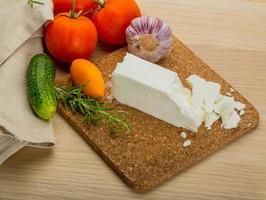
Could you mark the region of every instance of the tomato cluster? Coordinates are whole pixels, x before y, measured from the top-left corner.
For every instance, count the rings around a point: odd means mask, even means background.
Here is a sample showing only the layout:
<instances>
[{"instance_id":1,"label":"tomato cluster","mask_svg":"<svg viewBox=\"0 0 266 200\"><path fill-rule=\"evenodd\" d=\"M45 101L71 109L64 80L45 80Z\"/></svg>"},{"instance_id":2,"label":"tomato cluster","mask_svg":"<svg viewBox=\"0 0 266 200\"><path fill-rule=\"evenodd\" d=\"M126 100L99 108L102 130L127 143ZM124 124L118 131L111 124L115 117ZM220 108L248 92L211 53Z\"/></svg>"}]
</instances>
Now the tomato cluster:
<instances>
[{"instance_id":1,"label":"tomato cluster","mask_svg":"<svg viewBox=\"0 0 266 200\"><path fill-rule=\"evenodd\" d=\"M64 62L71 63L73 60L81 58L88 59L96 47L98 39L104 43L110 45L122 45L126 43L125 30L133 19L141 15L140 9L134 0L129 0L125 1L119 0L100 0L96 1L92 0L53 0L54 4L54 9L55 19L46 26L45 35L45 40L47 48L54 57Z\"/></svg>"}]
</instances>

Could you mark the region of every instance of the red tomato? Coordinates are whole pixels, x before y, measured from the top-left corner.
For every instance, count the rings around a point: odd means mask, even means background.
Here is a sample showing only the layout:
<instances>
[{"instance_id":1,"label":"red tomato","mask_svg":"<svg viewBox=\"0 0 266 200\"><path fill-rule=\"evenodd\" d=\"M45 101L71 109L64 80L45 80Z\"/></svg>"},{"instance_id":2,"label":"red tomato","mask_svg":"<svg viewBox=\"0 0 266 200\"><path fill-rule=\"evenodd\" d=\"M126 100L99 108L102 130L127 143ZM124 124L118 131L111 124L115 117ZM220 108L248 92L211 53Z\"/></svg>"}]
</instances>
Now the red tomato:
<instances>
[{"instance_id":1,"label":"red tomato","mask_svg":"<svg viewBox=\"0 0 266 200\"><path fill-rule=\"evenodd\" d=\"M93 21L96 26L99 35L99 39L105 43L112 45L121 45L126 43L126 39L125 32L126 28L129 26L131 21L135 18L141 16L140 10L138 6L134 0L101 0L99 4L102 9L96 10L92 18Z\"/></svg>"},{"instance_id":2,"label":"red tomato","mask_svg":"<svg viewBox=\"0 0 266 200\"><path fill-rule=\"evenodd\" d=\"M49 51L53 56L59 60L64 62L71 63L73 60L82 58L87 60L94 50L96 46L97 42L97 31L95 25L91 21L91 20L84 16L80 16L76 18L72 18L69 13L61 13L55 17L54 21L50 22L45 29L45 42L47 47Z\"/></svg>"},{"instance_id":3,"label":"red tomato","mask_svg":"<svg viewBox=\"0 0 266 200\"><path fill-rule=\"evenodd\" d=\"M75 5L75 12L79 12L79 11L83 10L83 13L85 13L96 8L97 8L98 5L92 0L76 0ZM53 0L54 6L54 14L57 15L58 13L67 12L71 10L72 8L72 0Z\"/></svg>"}]
</instances>

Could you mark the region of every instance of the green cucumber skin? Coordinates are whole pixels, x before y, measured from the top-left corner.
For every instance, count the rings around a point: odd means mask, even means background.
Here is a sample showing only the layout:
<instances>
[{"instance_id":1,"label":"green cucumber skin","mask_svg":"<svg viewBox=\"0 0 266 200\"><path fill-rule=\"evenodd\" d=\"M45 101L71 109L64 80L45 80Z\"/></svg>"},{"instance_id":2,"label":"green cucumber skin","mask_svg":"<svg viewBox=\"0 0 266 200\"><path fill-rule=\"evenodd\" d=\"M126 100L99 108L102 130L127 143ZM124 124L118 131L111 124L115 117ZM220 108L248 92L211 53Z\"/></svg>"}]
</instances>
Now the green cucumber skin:
<instances>
[{"instance_id":1,"label":"green cucumber skin","mask_svg":"<svg viewBox=\"0 0 266 200\"><path fill-rule=\"evenodd\" d=\"M56 72L55 67L52 61L48 55L42 54L36 54L31 60L28 67L27 74L27 80L28 96L30 104L35 114L40 118L44 120L49 120L54 114L57 108L57 104L54 87L55 74Z\"/></svg>"}]
</instances>

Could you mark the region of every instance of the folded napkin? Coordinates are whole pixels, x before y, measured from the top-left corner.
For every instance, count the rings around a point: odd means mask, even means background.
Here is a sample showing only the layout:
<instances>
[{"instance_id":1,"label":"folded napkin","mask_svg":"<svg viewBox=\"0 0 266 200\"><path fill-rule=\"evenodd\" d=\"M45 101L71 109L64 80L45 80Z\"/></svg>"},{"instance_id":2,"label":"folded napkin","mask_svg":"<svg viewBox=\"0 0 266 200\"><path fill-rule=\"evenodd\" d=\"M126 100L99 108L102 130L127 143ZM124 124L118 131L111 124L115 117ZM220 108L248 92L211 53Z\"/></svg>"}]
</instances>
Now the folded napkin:
<instances>
[{"instance_id":1,"label":"folded napkin","mask_svg":"<svg viewBox=\"0 0 266 200\"><path fill-rule=\"evenodd\" d=\"M49 147L55 145L55 140L53 132L52 122L46 122L39 119L33 114L28 101L26 83L26 74L27 66L31 57L36 54L43 52L42 41L43 32L42 27L47 20L53 19L52 0L40 0L45 4L41 5L34 5L33 8L28 5L28 0L13 0L3 1L0 1L1 10L0 11L0 96L0 165L10 156L26 145L41 147Z\"/></svg>"}]
</instances>

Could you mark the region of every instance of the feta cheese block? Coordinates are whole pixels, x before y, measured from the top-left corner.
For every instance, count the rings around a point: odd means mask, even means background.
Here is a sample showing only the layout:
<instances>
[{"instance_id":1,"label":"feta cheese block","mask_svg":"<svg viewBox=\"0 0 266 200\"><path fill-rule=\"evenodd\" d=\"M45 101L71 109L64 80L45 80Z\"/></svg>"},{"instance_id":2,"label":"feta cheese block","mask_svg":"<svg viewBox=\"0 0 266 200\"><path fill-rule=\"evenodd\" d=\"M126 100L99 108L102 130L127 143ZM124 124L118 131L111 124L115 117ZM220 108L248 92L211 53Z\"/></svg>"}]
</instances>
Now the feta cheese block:
<instances>
[{"instance_id":1,"label":"feta cheese block","mask_svg":"<svg viewBox=\"0 0 266 200\"><path fill-rule=\"evenodd\" d=\"M154 64L139 58L131 54L127 54L125 57L123 62L118 64L112 76L112 94L117 101L121 103L135 108L151 115L159 119L167 122L177 127L182 127L190 130L196 132L198 128L201 124L204 116L202 111L191 105L191 94L190 90L184 87L177 74L177 73Z\"/></svg>"}]
</instances>

